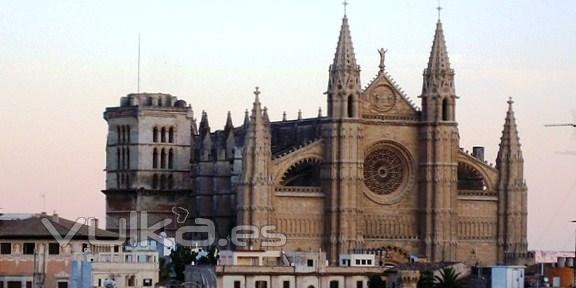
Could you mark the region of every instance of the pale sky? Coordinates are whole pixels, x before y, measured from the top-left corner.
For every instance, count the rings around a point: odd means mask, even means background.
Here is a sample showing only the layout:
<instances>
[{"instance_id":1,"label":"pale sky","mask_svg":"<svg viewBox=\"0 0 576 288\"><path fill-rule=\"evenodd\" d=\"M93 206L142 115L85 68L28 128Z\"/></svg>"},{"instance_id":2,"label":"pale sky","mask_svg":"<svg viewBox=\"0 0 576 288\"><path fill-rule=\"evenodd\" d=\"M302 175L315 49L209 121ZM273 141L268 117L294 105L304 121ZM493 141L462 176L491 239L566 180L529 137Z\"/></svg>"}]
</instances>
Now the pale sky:
<instances>
[{"instance_id":1,"label":"pale sky","mask_svg":"<svg viewBox=\"0 0 576 288\"><path fill-rule=\"evenodd\" d=\"M170 93L191 103L197 117L202 110L207 110L213 131L223 126L227 110L231 111L236 125L241 124L244 109L251 107L253 86L260 86L262 102L268 107L272 120L279 120L284 109L292 119L301 107L304 117L315 117L319 105L326 112L324 92L327 85L328 67L334 55L343 10L339 0L305 1L299 0L283 1L18 1L0 0L0 132L0 206L3 212L24 212L55 211L67 218L94 216L105 219L104 184L106 124L102 117L105 107L118 105L120 97L136 90L138 32L142 34L141 91ZM503 124L508 97L514 97L516 114L525 160L525 175L529 189L529 249L573 249L575 225L569 223L576 215L576 128L543 128L544 123L576 122L576 2L572 0L511 0L467 1L443 0L442 18L452 66L456 71L457 111L462 147L470 150L473 145L486 146L488 160L494 163ZM350 0L348 15L357 59L362 68L362 80L365 85L378 71L378 48L387 48L387 70L417 104L435 25L437 0L409 0L385 1ZM44 206L41 194L47 195ZM574 151L573 155L558 152Z\"/></svg>"}]
</instances>

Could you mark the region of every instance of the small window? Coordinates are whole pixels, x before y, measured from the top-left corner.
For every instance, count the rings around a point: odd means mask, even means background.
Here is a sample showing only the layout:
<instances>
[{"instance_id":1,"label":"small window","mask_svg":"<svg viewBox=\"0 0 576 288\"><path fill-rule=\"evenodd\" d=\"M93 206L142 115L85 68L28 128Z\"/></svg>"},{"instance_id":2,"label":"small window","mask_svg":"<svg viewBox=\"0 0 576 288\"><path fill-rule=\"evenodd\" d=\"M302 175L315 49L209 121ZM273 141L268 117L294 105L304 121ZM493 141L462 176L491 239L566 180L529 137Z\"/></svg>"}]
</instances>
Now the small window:
<instances>
[{"instance_id":1,"label":"small window","mask_svg":"<svg viewBox=\"0 0 576 288\"><path fill-rule=\"evenodd\" d=\"M68 288L68 282L66 281L62 281L58 282L58 288Z\"/></svg>"},{"instance_id":2,"label":"small window","mask_svg":"<svg viewBox=\"0 0 576 288\"><path fill-rule=\"evenodd\" d=\"M132 275L128 277L127 285L130 287L136 286L135 285L135 277L136 276Z\"/></svg>"},{"instance_id":3,"label":"small window","mask_svg":"<svg viewBox=\"0 0 576 288\"><path fill-rule=\"evenodd\" d=\"M7 288L22 288L22 282L18 281L8 281L7 284Z\"/></svg>"},{"instance_id":4,"label":"small window","mask_svg":"<svg viewBox=\"0 0 576 288\"><path fill-rule=\"evenodd\" d=\"M32 281L26 281L26 288L32 288Z\"/></svg>"},{"instance_id":5,"label":"small window","mask_svg":"<svg viewBox=\"0 0 576 288\"><path fill-rule=\"evenodd\" d=\"M82 246L82 252L86 252L88 249L88 244L87 243L83 243Z\"/></svg>"},{"instance_id":6,"label":"small window","mask_svg":"<svg viewBox=\"0 0 576 288\"><path fill-rule=\"evenodd\" d=\"M146 287L151 287L152 285L152 279L150 278L147 278L143 279L143 286Z\"/></svg>"},{"instance_id":7,"label":"small window","mask_svg":"<svg viewBox=\"0 0 576 288\"><path fill-rule=\"evenodd\" d=\"M450 115L448 99L443 99L442 104L442 120L445 121L449 121Z\"/></svg>"},{"instance_id":8,"label":"small window","mask_svg":"<svg viewBox=\"0 0 576 288\"><path fill-rule=\"evenodd\" d=\"M59 255L60 253L60 245L57 243L49 243L49 255Z\"/></svg>"},{"instance_id":9,"label":"small window","mask_svg":"<svg viewBox=\"0 0 576 288\"><path fill-rule=\"evenodd\" d=\"M372 260L368 259L370 260L367 260L367 264L370 265L372 265Z\"/></svg>"},{"instance_id":10,"label":"small window","mask_svg":"<svg viewBox=\"0 0 576 288\"><path fill-rule=\"evenodd\" d=\"M169 128L168 137L168 142L170 143L174 143L174 128L172 127Z\"/></svg>"},{"instance_id":11,"label":"small window","mask_svg":"<svg viewBox=\"0 0 576 288\"><path fill-rule=\"evenodd\" d=\"M357 281L356 284L356 288L363 288L363 281Z\"/></svg>"},{"instance_id":12,"label":"small window","mask_svg":"<svg viewBox=\"0 0 576 288\"><path fill-rule=\"evenodd\" d=\"M307 267L313 267L314 265L314 260L312 259L308 259L307 262Z\"/></svg>"},{"instance_id":13,"label":"small window","mask_svg":"<svg viewBox=\"0 0 576 288\"><path fill-rule=\"evenodd\" d=\"M239 281L234 281L234 288L241 288L241 282Z\"/></svg>"},{"instance_id":14,"label":"small window","mask_svg":"<svg viewBox=\"0 0 576 288\"><path fill-rule=\"evenodd\" d=\"M267 288L267 286L268 282L266 281L256 281L255 284L255 288Z\"/></svg>"},{"instance_id":15,"label":"small window","mask_svg":"<svg viewBox=\"0 0 576 288\"><path fill-rule=\"evenodd\" d=\"M24 243L23 246L23 254L26 255L33 255L35 251L35 243Z\"/></svg>"},{"instance_id":16,"label":"small window","mask_svg":"<svg viewBox=\"0 0 576 288\"><path fill-rule=\"evenodd\" d=\"M359 259L355 259L357 260L355 261L356 265L360 265L360 260Z\"/></svg>"},{"instance_id":17,"label":"small window","mask_svg":"<svg viewBox=\"0 0 576 288\"><path fill-rule=\"evenodd\" d=\"M366 265L366 260L364 259L362 259L361 262L362 265Z\"/></svg>"},{"instance_id":18,"label":"small window","mask_svg":"<svg viewBox=\"0 0 576 288\"><path fill-rule=\"evenodd\" d=\"M283 281L283 288L290 288L290 282L288 281Z\"/></svg>"},{"instance_id":19,"label":"small window","mask_svg":"<svg viewBox=\"0 0 576 288\"><path fill-rule=\"evenodd\" d=\"M336 280L332 280L331 282L330 280L329 287L332 288L339 288L339 282Z\"/></svg>"},{"instance_id":20,"label":"small window","mask_svg":"<svg viewBox=\"0 0 576 288\"><path fill-rule=\"evenodd\" d=\"M7 255L12 254L11 243L0 243L0 254L5 255Z\"/></svg>"}]
</instances>

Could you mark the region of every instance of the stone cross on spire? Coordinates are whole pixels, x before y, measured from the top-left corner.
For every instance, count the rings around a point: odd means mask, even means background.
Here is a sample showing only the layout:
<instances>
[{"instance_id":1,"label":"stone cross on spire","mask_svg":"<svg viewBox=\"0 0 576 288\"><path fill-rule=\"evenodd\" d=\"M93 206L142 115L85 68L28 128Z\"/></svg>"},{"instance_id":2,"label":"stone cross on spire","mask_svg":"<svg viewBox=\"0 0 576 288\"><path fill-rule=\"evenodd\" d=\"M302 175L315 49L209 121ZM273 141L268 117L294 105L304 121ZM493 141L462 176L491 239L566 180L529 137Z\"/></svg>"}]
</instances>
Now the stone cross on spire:
<instances>
[{"instance_id":1,"label":"stone cross on spire","mask_svg":"<svg viewBox=\"0 0 576 288\"><path fill-rule=\"evenodd\" d=\"M345 0L344 1L342 4L344 8L344 17L346 17L347 13L347 6L350 4Z\"/></svg>"},{"instance_id":2,"label":"stone cross on spire","mask_svg":"<svg viewBox=\"0 0 576 288\"><path fill-rule=\"evenodd\" d=\"M379 66L380 70L378 71L383 72L384 72L385 66L385 55L388 50L383 48L382 48L378 50L378 51L380 55L380 62Z\"/></svg>"},{"instance_id":3,"label":"stone cross on spire","mask_svg":"<svg viewBox=\"0 0 576 288\"><path fill-rule=\"evenodd\" d=\"M438 22L442 21L441 20L441 10L443 9L440 2L442 1L438 0L438 5L436 9L437 9L438 13Z\"/></svg>"}]
</instances>

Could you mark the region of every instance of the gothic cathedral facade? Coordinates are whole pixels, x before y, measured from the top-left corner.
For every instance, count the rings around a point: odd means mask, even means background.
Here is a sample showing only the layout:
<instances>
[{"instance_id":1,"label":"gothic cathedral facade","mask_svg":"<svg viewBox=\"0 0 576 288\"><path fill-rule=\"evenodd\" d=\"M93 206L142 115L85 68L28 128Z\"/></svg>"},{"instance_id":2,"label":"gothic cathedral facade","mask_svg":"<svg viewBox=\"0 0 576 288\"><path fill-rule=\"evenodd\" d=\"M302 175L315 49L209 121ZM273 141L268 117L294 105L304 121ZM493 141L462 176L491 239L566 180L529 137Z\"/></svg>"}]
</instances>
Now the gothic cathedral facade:
<instances>
[{"instance_id":1,"label":"gothic cathedral facade","mask_svg":"<svg viewBox=\"0 0 576 288\"><path fill-rule=\"evenodd\" d=\"M458 99L455 92L454 75L447 52L442 24L438 20L428 64L424 70L420 109L412 103L386 72L384 60L385 52L381 50L380 70L374 79L363 89L360 80L360 70L355 58L347 16L343 18L333 64L329 68L327 93L327 115L318 114L315 118L271 121L260 101L260 92L257 88L251 114L247 111L242 125L234 126L229 113L224 130L211 131L207 114L203 112L198 126L189 104L168 94L138 93L122 97L120 106L106 109L104 116L109 126L107 143L106 188L107 229L118 230L121 218L129 218L131 211L147 212L149 224L168 218L175 220L165 229L168 234L174 234L179 226L189 224L194 217L210 218L216 223L217 237L225 238L236 225L273 226L287 237L287 244L277 250L324 250L334 265L339 255L355 251L386 252L391 262L407 261L412 255L432 261L460 261L472 264L522 263L527 256L527 190L523 174L523 158L511 100L506 116L495 167L486 163L482 146L469 153L460 148L456 111ZM265 249L260 239L255 239L247 249Z\"/></svg>"}]
</instances>

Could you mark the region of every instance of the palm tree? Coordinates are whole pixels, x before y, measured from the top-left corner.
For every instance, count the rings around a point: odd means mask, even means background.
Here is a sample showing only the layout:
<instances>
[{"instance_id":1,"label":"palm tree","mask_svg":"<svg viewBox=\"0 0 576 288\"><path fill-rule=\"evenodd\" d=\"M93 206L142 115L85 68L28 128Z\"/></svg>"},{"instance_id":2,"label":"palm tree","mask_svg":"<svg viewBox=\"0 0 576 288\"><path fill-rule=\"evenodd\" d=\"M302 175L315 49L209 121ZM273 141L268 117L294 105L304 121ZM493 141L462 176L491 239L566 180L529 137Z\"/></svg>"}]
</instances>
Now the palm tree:
<instances>
[{"instance_id":1,"label":"palm tree","mask_svg":"<svg viewBox=\"0 0 576 288\"><path fill-rule=\"evenodd\" d=\"M440 275L434 276L434 283L433 288L463 288L467 287L465 280L461 279L460 274L455 271L452 267L448 267L441 270Z\"/></svg>"},{"instance_id":2,"label":"palm tree","mask_svg":"<svg viewBox=\"0 0 576 288\"><path fill-rule=\"evenodd\" d=\"M417 288L434 288L434 276L432 271L426 271L422 272L419 280L417 284Z\"/></svg>"}]
</instances>

